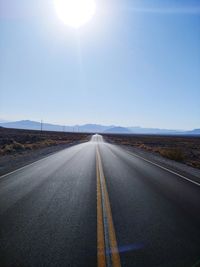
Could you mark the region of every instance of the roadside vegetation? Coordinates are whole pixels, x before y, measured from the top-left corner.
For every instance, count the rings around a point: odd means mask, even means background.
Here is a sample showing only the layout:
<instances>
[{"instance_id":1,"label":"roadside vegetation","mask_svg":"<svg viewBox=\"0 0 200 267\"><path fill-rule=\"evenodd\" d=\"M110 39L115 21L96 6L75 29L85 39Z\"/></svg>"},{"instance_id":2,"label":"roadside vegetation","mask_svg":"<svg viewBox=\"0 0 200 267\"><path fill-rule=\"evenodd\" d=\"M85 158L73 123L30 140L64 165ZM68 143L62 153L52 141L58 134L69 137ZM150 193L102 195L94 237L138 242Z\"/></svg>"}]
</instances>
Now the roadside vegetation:
<instances>
[{"instance_id":1,"label":"roadside vegetation","mask_svg":"<svg viewBox=\"0 0 200 267\"><path fill-rule=\"evenodd\" d=\"M105 134L104 139L109 142L127 146L130 146L145 150L146 151L153 152L162 156L163 157L180 162L184 163L190 166L200 169L200 137L190 136L169 136L147 135L123 135Z\"/></svg>"},{"instance_id":2,"label":"roadside vegetation","mask_svg":"<svg viewBox=\"0 0 200 267\"><path fill-rule=\"evenodd\" d=\"M44 132L28 130L22 130L14 129L0 128L0 156L3 155L22 153L43 148L48 147L54 146L71 144L80 142L84 142L89 140L89 134L75 133L56 132L44 131Z\"/></svg>"}]
</instances>

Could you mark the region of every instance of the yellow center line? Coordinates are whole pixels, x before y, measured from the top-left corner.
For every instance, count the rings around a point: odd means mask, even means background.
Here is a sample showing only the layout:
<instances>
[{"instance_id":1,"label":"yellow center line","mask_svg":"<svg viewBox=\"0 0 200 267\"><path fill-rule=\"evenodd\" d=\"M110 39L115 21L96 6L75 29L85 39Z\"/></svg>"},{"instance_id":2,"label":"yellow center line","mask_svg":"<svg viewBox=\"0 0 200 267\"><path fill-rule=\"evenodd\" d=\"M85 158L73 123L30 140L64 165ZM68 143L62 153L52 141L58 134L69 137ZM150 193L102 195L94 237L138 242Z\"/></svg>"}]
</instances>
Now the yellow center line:
<instances>
[{"instance_id":1,"label":"yellow center line","mask_svg":"<svg viewBox=\"0 0 200 267\"><path fill-rule=\"evenodd\" d=\"M99 265L102 264L102 260L99 261L100 256L102 255L102 251L99 247L99 243L102 244L102 235L103 235L105 239L105 232L104 228L105 226L103 222L103 218L102 201L106 201L105 202L105 206L106 214L103 215L106 216L108 224L109 240L110 247L106 249L106 250L110 251L111 255L112 263L112 267L121 267L120 257L119 254L116 236L112 217L112 213L106 183L104 174L100 155L98 147L97 148L96 153L97 169L97 217L98 215L97 221L98 243L98 267L102 266L106 266L105 243L105 241L103 242L104 248L104 263L105 265ZM102 190L104 195L104 200L102 198ZM104 232L100 234L99 231L103 231ZM100 193L99 195L99 191L100 189ZM100 199L99 201L98 199L99 197Z\"/></svg>"},{"instance_id":2,"label":"yellow center line","mask_svg":"<svg viewBox=\"0 0 200 267\"><path fill-rule=\"evenodd\" d=\"M97 153L96 156L96 160L97 182L97 251L98 267L106 267L105 250L104 231L103 223L102 204L101 188L100 183L100 178L99 171Z\"/></svg>"}]
</instances>

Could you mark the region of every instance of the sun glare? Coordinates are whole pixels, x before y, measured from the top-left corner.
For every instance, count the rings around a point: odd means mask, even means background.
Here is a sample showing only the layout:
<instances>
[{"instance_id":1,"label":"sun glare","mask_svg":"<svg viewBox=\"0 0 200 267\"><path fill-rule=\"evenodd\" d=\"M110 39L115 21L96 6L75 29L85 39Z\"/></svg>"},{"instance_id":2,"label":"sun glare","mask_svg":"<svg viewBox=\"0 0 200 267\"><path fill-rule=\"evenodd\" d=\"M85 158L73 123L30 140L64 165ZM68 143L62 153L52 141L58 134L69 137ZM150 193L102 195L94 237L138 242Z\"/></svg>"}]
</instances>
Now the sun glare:
<instances>
[{"instance_id":1,"label":"sun glare","mask_svg":"<svg viewBox=\"0 0 200 267\"><path fill-rule=\"evenodd\" d=\"M60 19L67 25L76 28L78 28L90 21L94 15L96 10L96 5L95 0L54 0L57 13Z\"/></svg>"}]
</instances>

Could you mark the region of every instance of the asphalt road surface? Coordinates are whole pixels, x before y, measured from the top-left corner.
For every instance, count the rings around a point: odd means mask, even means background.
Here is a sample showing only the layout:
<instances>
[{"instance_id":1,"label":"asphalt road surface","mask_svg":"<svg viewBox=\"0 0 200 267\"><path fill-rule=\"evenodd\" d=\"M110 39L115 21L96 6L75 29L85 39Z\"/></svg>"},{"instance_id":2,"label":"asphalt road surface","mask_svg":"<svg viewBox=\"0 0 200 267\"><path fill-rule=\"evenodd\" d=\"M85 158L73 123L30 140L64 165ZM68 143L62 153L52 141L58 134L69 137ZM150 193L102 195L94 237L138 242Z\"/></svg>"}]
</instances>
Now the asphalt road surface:
<instances>
[{"instance_id":1,"label":"asphalt road surface","mask_svg":"<svg viewBox=\"0 0 200 267\"><path fill-rule=\"evenodd\" d=\"M117 146L105 143L100 135L94 135L90 142L68 148L0 178L0 267L52 267L56 266L77 267L81 266L116 267L195 267L200 266L200 184L193 182L149 162Z\"/></svg>"}]
</instances>

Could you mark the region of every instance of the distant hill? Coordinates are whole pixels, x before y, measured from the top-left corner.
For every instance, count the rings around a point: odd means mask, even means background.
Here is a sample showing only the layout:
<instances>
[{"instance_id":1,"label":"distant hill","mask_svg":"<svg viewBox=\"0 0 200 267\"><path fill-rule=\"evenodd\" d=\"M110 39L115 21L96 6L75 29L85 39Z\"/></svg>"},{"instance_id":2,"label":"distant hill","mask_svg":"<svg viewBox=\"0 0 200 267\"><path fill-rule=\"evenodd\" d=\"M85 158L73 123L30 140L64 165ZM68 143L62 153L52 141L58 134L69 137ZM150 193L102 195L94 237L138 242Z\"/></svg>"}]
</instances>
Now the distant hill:
<instances>
[{"instance_id":1,"label":"distant hill","mask_svg":"<svg viewBox=\"0 0 200 267\"><path fill-rule=\"evenodd\" d=\"M200 129L196 129L189 131L181 131L164 129L154 128L143 128L138 126L136 127L124 127L112 125L106 126L107 125L93 124L87 124L81 125L67 126L45 123L43 123L43 130L50 131L56 131L77 132L99 133L105 133L138 134L161 134L159 135L165 134L170 135L168 134L174 135L178 134L191 135L200 135ZM22 120L20 121L10 122L6 122L4 121L0 123L0 126L7 128L25 129L36 130L40 130L41 128L41 123L36 121L26 120Z\"/></svg>"},{"instance_id":2,"label":"distant hill","mask_svg":"<svg viewBox=\"0 0 200 267\"><path fill-rule=\"evenodd\" d=\"M0 123L4 123L8 122L8 121L0 118Z\"/></svg>"},{"instance_id":3,"label":"distant hill","mask_svg":"<svg viewBox=\"0 0 200 267\"><path fill-rule=\"evenodd\" d=\"M79 131L84 132L103 132L108 129L113 127L115 126L107 126L96 124L87 124L83 125L77 125L74 127L79 129Z\"/></svg>"},{"instance_id":4,"label":"distant hill","mask_svg":"<svg viewBox=\"0 0 200 267\"><path fill-rule=\"evenodd\" d=\"M116 133L123 134L128 134L132 133L128 128L122 127L114 127L107 129L103 132L105 133L109 133L118 134Z\"/></svg>"},{"instance_id":5,"label":"distant hill","mask_svg":"<svg viewBox=\"0 0 200 267\"><path fill-rule=\"evenodd\" d=\"M10 122L0 123L0 127L1 126L8 128L25 129L36 130L40 130L41 128L41 124L40 122L27 120L21 120L23 121ZM63 126L50 124L45 123L43 124L43 128L44 130L53 131L61 131L63 130Z\"/></svg>"},{"instance_id":6,"label":"distant hill","mask_svg":"<svg viewBox=\"0 0 200 267\"><path fill-rule=\"evenodd\" d=\"M185 132L185 134L194 135L200 135L200 129L193 129L195 130Z\"/></svg>"},{"instance_id":7,"label":"distant hill","mask_svg":"<svg viewBox=\"0 0 200 267\"><path fill-rule=\"evenodd\" d=\"M157 128L150 128L134 127L130 127L129 129L132 133L137 134L177 134L180 132L176 130L161 129Z\"/></svg>"},{"instance_id":8,"label":"distant hill","mask_svg":"<svg viewBox=\"0 0 200 267\"><path fill-rule=\"evenodd\" d=\"M50 131L59 131L74 132L72 131L79 132L90 132L94 133L99 132L99 133L103 132L107 129L112 127L114 126L106 126L95 124L76 125L72 126L60 125L45 123L43 123L43 127L42 125L43 130ZM40 130L41 128L41 123L36 121L26 120L22 120L20 121L10 122L6 122L0 123L0 126L8 128L24 129L35 130Z\"/></svg>"}]
</instances>

